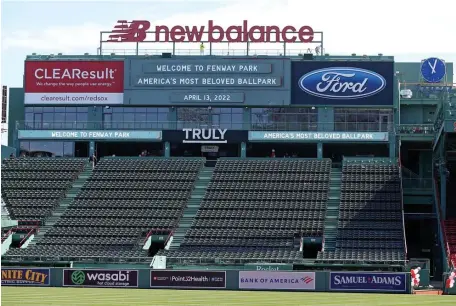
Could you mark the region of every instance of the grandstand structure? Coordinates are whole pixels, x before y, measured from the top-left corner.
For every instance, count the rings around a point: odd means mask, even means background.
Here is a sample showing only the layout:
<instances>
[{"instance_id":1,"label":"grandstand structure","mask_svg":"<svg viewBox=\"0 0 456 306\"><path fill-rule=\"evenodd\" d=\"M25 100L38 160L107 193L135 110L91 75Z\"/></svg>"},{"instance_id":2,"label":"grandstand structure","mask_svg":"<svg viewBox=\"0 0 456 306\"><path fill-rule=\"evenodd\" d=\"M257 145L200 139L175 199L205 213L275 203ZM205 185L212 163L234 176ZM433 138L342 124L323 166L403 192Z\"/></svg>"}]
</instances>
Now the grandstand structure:
<instances>
[{"instance_id":1,"label":"grandstand structure","mask_svg":"<svg viewBox=\"0 0 456 306\"><path fill-rule=\"evenodd\" d=\"M339 269L347 267L405 271L413 258L429 259L434 276L440 275L456 264L456 237L453 176L456 101L452 83L453 64L446 63L446 77L436 84L427 84L417 72L422 63L397 63L392 56L339 56L303 54L292 56L182 56L174 52L154 55L53 56L31 55L26 58L25 72L32 80L34 71L43 67L77 69L80 62L96 72L97 67L119 71L113 78L123 86L82 92L43 92L28 84L22 89L10 88L10 99L7 154L2 152L2 209L13 222L2 229L2 243L8 243L1 260L5 264L24 262L38 264L83 262L96 265L122 263L149 265L162 257L167 267L186 268L197 265L213 268L257 263L292 264L297 269ZM354 79L338 79L340 87L349 82L358 84L369 83L369 95L346 96L333 91L322 95L309 78L323 71L340 73L351 70ZM17 232L26 233L18 245L7 238ZM48 97L68 99L58 103ZM189 84L197 79L201 82L197 87ZM190 70L200 65L204 71ZM184 66L190 71L177 70Z\"/></svg>"}]
</instances>

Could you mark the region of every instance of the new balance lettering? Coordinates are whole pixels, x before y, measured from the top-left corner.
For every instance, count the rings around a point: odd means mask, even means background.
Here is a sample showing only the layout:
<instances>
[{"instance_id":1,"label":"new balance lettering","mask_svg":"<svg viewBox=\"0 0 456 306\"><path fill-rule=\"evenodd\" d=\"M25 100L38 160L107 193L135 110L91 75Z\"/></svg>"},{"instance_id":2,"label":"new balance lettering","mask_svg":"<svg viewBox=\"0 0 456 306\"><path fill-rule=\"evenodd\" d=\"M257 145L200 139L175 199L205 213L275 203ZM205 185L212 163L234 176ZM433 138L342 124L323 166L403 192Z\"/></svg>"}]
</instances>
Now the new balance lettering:
<instances>
[{"instance_id":1,"label":"new balance lettering","mask_svg":"<svg viewBox=\"0 0 456 306\"><path fill-rule=\"evenodd\" d=\"M221 42L250 42L254 43L275 42L286 42L290 43L294 42L311 43L314 39L314 31L312 27L306 25L299 27L288 25L283 27L258 25L249 26L247 20L243 20L242 25L232 25L225 28L215 24L213 20L209 20L207 28L204 26L187 26L178 25L170 27L163 25L156 25L152 30L150 21L144 20L135 20L131 21L123 20L118 20L112 31L107 42L141 42L145 41L166 42L197 42L206 41L203 37L207 34L207 41L212 43ZM153 34L148 40L148 32Z\"/></svg>"}]
</instances>

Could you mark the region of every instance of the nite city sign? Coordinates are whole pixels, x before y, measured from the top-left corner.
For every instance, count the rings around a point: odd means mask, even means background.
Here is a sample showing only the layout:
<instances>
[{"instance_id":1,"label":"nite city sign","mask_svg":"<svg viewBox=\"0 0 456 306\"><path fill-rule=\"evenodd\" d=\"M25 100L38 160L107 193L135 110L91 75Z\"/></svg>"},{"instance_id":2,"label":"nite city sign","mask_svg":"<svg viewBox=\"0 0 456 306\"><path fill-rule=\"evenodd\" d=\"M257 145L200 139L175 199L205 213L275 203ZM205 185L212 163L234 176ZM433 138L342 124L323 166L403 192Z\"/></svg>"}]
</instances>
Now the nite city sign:
<instances>
[{"instance_id":1,"label":"nite city sign","mask_svg":"<svg viewBox=\"0 0 456 306\"><path fill-rule=\"evenodd\" d=\"M156 25L151 30L151 23L146 20L135 20L131 21L123 20L119 20L110 33L109 38L106 42L141 42L145 41L164 42L248 42L256 43L279 42L293 43L294 42L311 43L314 39L314 31L312 27L308 26L295 27L289 25L282 27L272 25L270 26L256 25L249 26L247 20L243 20L242 25L232 25L225 28L215 24L213 20L209 20L207 26L196 26L178 25L171 27L163 25ZM147 40L149 32L153 35Z\"/></svg>"}]
</instances>

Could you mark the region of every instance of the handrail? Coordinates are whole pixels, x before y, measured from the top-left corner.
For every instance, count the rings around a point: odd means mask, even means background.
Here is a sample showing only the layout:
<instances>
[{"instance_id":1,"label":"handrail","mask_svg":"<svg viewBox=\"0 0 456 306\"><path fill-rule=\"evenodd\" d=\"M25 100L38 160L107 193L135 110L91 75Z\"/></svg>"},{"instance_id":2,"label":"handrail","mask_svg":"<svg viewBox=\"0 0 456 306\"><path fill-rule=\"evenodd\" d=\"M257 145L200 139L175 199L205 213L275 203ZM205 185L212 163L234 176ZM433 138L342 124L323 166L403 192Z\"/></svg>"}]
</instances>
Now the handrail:
<instances>
[{"instance_id":1,"label":"handrail","mask_svg":"<svg viewBox=\"0 0 456 306\"><path fill-rule=\"evenodd\" d=\"M405 256L407 259L408 252L407 248L406 235L405 229L404 204L403 198L404 198L403 190L402 173L402 168L401 157L399 153L398 165L399 171L400 186L401 196L401 204L402 216L401 214L403 230L404 244Z\"/></svg>"},{"instance_id":2,"label":"handrail","mask_svg":"<svg viewBox=\"0 0 456 306\"><path fill-rule=\"evenodd\" d=\"M13 229L12 228L10 229L3 235L2 234L1 242L4 242L9 236L10 235L13 233Z\"/></svg>"},{"instance_id":3,"label":"handrail","mask_svg":"<svg viewBox=\"0 0 456 306\"><path fill-rule=\"evenodd\" d=\"M34 234L37 232L38 232L38 227L33 227L35 228L30 229L26 236L21 240L19 244L19 248L22 247L22 246L27 240L29 238Z\"/></svg>"},{"instance_id":4,"label":"handrail","mask_svg":"<svg viewBox=\"0 0 456 306\"><path fill-rule=\"evenodd\" d=\"M440 229L440 233L441 237L440 238L443 244L444 254L445 258L443 259L447 266L447 271L451 265L451 261L450 254L447 252L449 251L448 244L446 239L446 235L444 223L441 217L440 192L439 194L438 185L436 178L434 177L433 183L434 187L436 202L437 208L436 206L436 211L438 219L438 221Z\"/></svg>"},{"instance_id":5,"label":"handrail","mask_svg":"<svg viewBox=\"0 0 456 306\"><path fill-rule=\"evenodd\" d=\"M150 229L146 236L144 243L146 243L150 236L151 236L155 233L159 231L168 232L167 237L167 239L165 241L165 246L174 232L173 230L161 228L153 228L151 229Z\"/></svg>"},{"instance_id":6,"label":"handrail","mask_svg":"<svg viewBox=\"0 0 456 306\"><path fill-rule=\"evenodd\" d=\"M76 121L72 122L52 121L32 122L34 121L16 121L16 130L50 130L54 131L65 130L86 130L90 131L97 130L181 130L184 128L218 128L236 130L265 131L316 131L339 132L394 132L396 128L392 122L388 123L358 122L308 122L310 121L298 122L287 121L279 122L262 122L234 121L218 123L210 122L186 121L179 121L112 121L108 122L96 121Z\"/></svg>"},{"instance_id":7,"label":"handrail","mask_svg":"<svg viewBox=\"0 0 456 306\"><path fill-rule=\"evenodd\" d=\"M410 175L409 176L408 178L414 178L419 179L420 177L420 176L403 165L401 164L400 166L402 171Z\"/></svg>"}]
</instances>

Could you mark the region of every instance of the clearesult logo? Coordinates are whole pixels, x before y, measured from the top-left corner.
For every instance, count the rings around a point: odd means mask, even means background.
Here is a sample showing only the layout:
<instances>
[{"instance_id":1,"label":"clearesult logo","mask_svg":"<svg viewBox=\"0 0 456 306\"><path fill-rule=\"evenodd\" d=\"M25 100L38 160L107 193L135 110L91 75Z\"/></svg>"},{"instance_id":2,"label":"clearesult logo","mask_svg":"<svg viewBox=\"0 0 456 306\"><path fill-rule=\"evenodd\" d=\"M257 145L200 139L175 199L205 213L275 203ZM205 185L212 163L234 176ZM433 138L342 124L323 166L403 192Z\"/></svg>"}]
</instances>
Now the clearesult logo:
<instances>
[{"instance_id":1,"label":"clearesult logo","mask_svg":"<svg viewBox=\"0 0 456 306\"><path fill-rule=\"evenodd\" d=\"M70 69L63 69L57 68L53 69L39 68L35 70L34 74L35 78L39 80L43 79L50 80L71 80L75 79L82 80L114 80L117 69L103 68L102 66L100 70L84 70L76 68Z\"/></svg>"},{"instance_id":2,"label":"clearesult logo","mask_svg":"<svg viewBox=\"0 0 456 306\"><path fill-rule=\"evenodd\" d=\"M383 90L386 86L386 81L384 77L377 73L372 71L358 68L348 67L331 67L312 71L302 76L298 82L299 88L308 94L325 99L335 99L344 100L364 98L375 95Z\"/></svg>"},{"instance_id":3,"label":"clearesult logo","mask_svg":"<svg viewBox=\"0 0 456 306\"><path fill-rule=\"evenodd\" d=\"M71 275L71 280L73 284L78 285L82 285L84 282L86 277L84 272L79 270L78 271L74 271Z\"/></svg>"}]
</instances>

